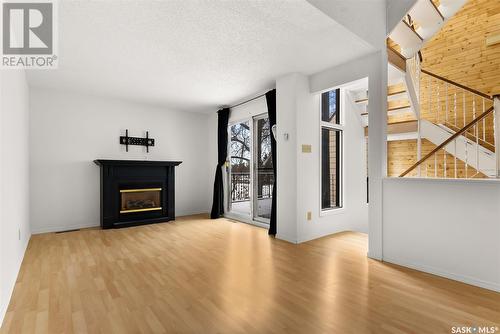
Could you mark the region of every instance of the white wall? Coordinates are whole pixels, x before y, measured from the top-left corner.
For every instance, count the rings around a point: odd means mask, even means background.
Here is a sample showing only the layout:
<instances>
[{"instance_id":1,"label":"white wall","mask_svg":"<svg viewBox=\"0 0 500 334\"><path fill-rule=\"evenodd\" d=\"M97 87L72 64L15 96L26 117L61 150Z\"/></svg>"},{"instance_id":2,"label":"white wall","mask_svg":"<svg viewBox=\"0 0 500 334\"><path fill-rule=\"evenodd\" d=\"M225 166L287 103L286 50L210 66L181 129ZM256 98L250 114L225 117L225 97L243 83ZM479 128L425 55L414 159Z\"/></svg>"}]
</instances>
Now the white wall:
<instances>
[{"instance_id":1,"label":"white wall","mask_svg":"<svg viewBox=\"0 0 500 334\"><path fill-rule=\"evenodd\" d=\"M307 78L303 75L295 73L278 78L276 82L276 103L277 145L276 168L277 175L276 184L276 190L277 238L295 243L298 241L298 235L297 222L298 218L297 199L297 182L298 178L297 171L298 144L297 137L297 96L299 96L307 84ZM286 141L285 134L289 137Z\"/></svg>"},{"instance_id":2,"label":"white wall","mask_svg":"<svg viewBox=\"0 0 500 334\"><path fill-rule=\"evenodd\" d=\"M369 116L369 123L370 129L368 142L369 192L370 201L369 208L369 257L382 260L382 227L383 223L382 200L382 180L387 170L387 147L386 143L387 111L387 60L387 56L385 46L379 51L372 54L326 70L312 75L309 78L311 93L318 92L364 78L368 77L368 88L370 96L370 102L367 108Z\"/></svg>"},{"instance_id":3,"label":"white wall","mask_svg":"<svg viewBox=\"0 0 500 334\"><path fill-rule=\"evenodd\" d=\"M500 180L447 180L404 178L388 178L383 181L384 207L383 244L383 257L385 261L394 263L494 290L500 291L500 244L498 240L500 233Z\"/></svg>"},{"instance_id":4,"label":"white wall","mask_svg":"<svg viewBox=\"0 0 500 334\"><path fill-rule=\"evenodd\" d=\"M348 230L368 232L368 207L366 203L366 161L364 132L351 98L342 90L342 108L345 116L344 149L344 208L321 214L320 201L320 92L310 93L309 78L297 73L277 79L277 122L278 126L277 185L277 196L278 238L293 242L301 242L338 232ZM302 144L311 145L312 153L302 153ZM307 221L307 212L311 212L313 218ZM286 141L283 136L286 132L290 137Z\"/></svg>"},{"instance_id":5,"label":"white wall","mask_svg":"<svg viewBox=\"0 0 500 334\"><path fill-rule=\"evenodd\" d=\"M312 153L298 153L298 199L297 203L298 211L298 233L300 242L347 230L368 233L368 205L366 201L366 145L363 127L357 114L359 113L351 97L344 88L341 88L341 108L345 126L343 133L343 208L320 212L320 140L321 136L320 129L320 94L313 94L306 105L301 106L298 118L298 131L299 145L312 144ZM306 218L307 211L312 211L312 220L308 222Z\"/></svg>"},{"instance_id":6,"label":"white wall","mask_svg":"<svg viewBox=\"0 0 500 334\"><path fill-rule=\"evenodd\" d=\"M0 71L1 96L0 101L0 236L0 325L4 317L30 235L29 216L29 147L28 142L29 132L29 117L28 88L24 71L18 70Z\"/></svg>"},{"instance_id":7,"label":"white wall","mask_svg":"<svg viewBox=\"0 0 500 334\"><path fill-rule=\"evenodd\" d=\"M211 201L206 191L213 176L208 174L215 166L208 166L208 139L209 115L169 110L163 108L133 103L114 99L36 89L32 89L30 94L31 132L30 144L31 152L30 174L31 178L31 224L33 233L63 230L99 225L99 167L92 162L96 159L178 160L183 162L176 169L176 216L208 212ZM124 134L127 127L131 136L144 136L147 129L156 142L148 154L142 146L129 146L129 152L125 152L125 147L118 143L119 136Z\"/></svg>"}]
</instances>

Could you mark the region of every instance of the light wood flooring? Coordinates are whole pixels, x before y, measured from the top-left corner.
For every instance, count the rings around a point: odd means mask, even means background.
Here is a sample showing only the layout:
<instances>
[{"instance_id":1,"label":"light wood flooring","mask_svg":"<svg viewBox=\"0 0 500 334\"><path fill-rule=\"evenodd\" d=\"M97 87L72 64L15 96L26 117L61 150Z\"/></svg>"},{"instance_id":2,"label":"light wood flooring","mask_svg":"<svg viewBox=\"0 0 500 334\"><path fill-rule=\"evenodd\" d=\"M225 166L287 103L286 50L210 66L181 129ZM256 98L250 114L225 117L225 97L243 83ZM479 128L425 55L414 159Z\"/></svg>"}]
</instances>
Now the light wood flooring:
<instances>
[{"instance_id":1,"label":"light wood flooring","mask_svg":"<svg viewBox=\"0 0 500 334\"><path fill-rule=\"evenodd\" d=\"M200 216L191 216L169 223L115 230L85 230L60 234L54 233L32 236L2 328L1 333L295 333L451 333L452 326L500 326L500 294L442 278L367 258L367 236L359 233L346 232L298 245L270 238L263 229L223 219L212 221Z\"/></svg>"}]
</instances>

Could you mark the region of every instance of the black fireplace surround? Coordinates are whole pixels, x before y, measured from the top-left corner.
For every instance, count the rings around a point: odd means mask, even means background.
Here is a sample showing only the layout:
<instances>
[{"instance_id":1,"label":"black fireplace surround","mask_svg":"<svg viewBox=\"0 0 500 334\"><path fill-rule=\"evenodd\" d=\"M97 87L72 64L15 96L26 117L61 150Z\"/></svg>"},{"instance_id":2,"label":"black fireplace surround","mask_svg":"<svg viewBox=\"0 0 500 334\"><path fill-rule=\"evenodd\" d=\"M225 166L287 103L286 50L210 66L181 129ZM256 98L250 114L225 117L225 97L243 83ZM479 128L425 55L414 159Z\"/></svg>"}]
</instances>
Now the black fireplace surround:
<instances>
[{"instance_id":1,"label":"black fireplace surround","mask_svg":"<svg viewBox=\"0 0 500 334\"><path fill-rule=\"evenodd\" d=\"M94 161L100 168L100 212L101 228L105 229L134 226L138 225L170 221L175 219L175 167L179 165L181 161L147 161L125 160L106 160L100 159Z\"/></svg>"}]
</instances>

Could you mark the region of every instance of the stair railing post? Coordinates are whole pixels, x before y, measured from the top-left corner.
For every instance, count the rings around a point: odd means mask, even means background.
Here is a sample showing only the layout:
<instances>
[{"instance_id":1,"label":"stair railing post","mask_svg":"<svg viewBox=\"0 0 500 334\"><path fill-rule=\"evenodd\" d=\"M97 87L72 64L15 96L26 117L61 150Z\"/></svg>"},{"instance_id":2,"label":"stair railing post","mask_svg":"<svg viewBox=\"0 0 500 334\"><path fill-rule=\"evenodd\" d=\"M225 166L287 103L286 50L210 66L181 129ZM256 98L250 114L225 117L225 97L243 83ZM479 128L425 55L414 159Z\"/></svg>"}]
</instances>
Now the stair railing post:
<instances>
[{"instance_id":1,"label":"stair railing post","mask_svg":"<svg viewBox=\"0 0 500 334\"><path fill-rule=\"evenodd\" d=\"M494 137L496 161L496 177L500 179L500 123L500 95L495 95L494 98L494 109L493 113L494 117Z\"/></svg>"},{"instance_id":2,"label":"stair railing post","mask_svg":"<svg viewBox=\"0 0 500 334\"><path fill-rule=\"evenodd\" d=\"M417 161L420 161L421 157L421 149L422 145L421 134L421 124L420 113L417 122ZM421 167L420 165L416 168L418 168L418 177L421 177Z\"/></svg>"}]
</instances>

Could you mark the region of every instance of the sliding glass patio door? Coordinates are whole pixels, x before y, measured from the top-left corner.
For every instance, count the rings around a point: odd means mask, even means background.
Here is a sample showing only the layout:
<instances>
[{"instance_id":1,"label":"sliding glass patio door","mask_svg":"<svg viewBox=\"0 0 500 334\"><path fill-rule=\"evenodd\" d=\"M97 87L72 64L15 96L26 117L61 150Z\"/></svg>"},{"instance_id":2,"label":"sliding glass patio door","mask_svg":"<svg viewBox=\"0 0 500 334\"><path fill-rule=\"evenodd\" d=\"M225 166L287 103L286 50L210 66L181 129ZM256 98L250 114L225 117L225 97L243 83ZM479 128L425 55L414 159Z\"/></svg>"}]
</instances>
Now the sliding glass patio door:
<instances>
[{"instance_id":1,"label":"sliding glass patio door","mask_svg":"<svg viewBox=\"0 0 500 334\"><path fill-rule=\"evenodd\" d=\"M268 224L271 213L272 189L274 182L274 178L272 166L271 141L271 131L267 114L263 114L253 118L229 124L229 155L228 182L229 216L241 219L246 222L262 224Z\"/></svg>"},{"instance_id":2,"label":"sliding glass patio door","mask_svg":"<svg viewBox=\"0 0 500 334\"><path fill-rule=\"evenodd\" d=\"M251 177L252 149L251 122L249 120L229 125L229 174L229 209L230 213L243 216L243 218L250 218L252 213L251 200Z\"/></svg>"},{"instance_id":3,"label":"sliding glass patio door","mask_svg":"<svg viewBox=\"0 0 500 334\"><path fill-rule=\"evenodd\" d=\"M255 149L254 160L254 212L254 219L268 224L271 216L272 192L272 188L274 184L274 179L271 148L271 131L268 115L264 115L254 118L254 125L255 138L254 145Z\"/></svg>"}]
</instances>

